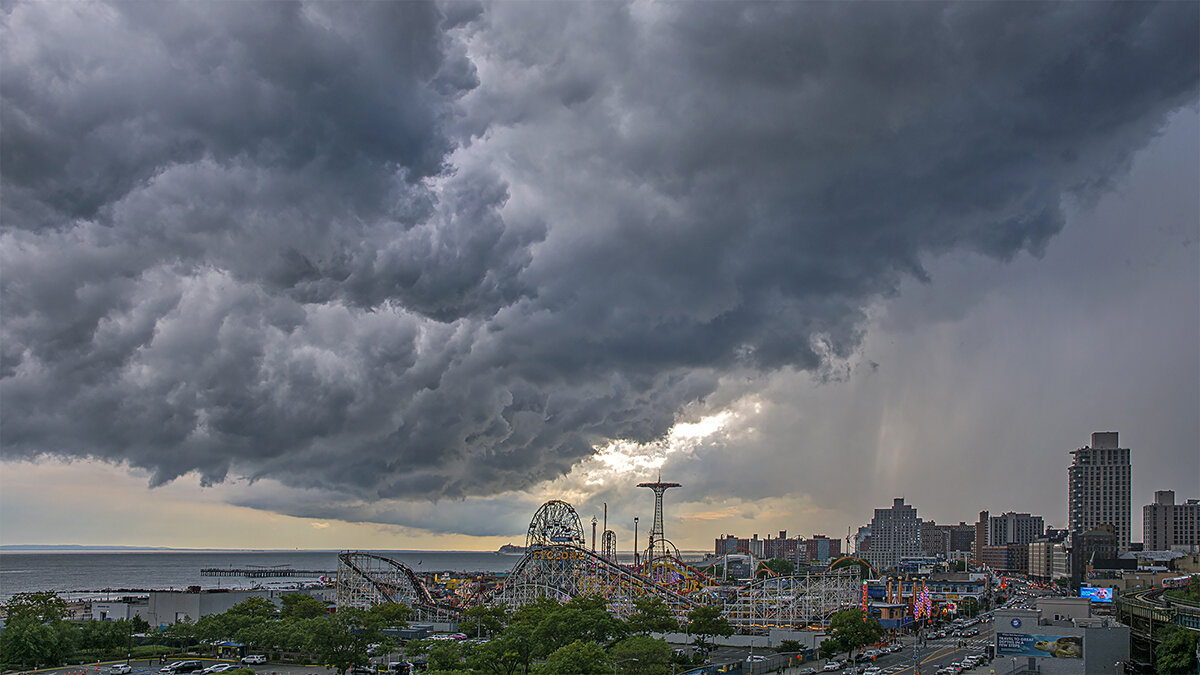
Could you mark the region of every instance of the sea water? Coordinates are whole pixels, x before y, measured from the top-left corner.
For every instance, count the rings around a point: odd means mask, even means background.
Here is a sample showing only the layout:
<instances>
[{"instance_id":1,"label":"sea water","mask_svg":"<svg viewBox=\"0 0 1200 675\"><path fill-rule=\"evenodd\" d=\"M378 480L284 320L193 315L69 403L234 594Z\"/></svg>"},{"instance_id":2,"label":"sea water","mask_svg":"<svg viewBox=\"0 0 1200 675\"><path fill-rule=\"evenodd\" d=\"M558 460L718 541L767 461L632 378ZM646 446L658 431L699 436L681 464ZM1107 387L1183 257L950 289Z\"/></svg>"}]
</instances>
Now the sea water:
<instances>
[{"instance_id":1,"label":"sea water","mask_svg":"<svg viewBox=\"0 0 1200 675\"><path fill-rule=\"evenodd\" d=\"M244 589L261 586L318 582L321 575L332 577L336 574L338 550L182 551L73 551L0 552L0 601L6 601L15 593L52 591L69 598L90 597L121 597L122 591L179 590L189 587ZM371 551L399 561L419 573L448 571L469 572L508 572L521 556L479 551L410 551ZM272 567L288 567L292 569L314 571L311 575L276 578L217 577L200 575L203 568L263 569Z\"/></svg>"}]
</instances>

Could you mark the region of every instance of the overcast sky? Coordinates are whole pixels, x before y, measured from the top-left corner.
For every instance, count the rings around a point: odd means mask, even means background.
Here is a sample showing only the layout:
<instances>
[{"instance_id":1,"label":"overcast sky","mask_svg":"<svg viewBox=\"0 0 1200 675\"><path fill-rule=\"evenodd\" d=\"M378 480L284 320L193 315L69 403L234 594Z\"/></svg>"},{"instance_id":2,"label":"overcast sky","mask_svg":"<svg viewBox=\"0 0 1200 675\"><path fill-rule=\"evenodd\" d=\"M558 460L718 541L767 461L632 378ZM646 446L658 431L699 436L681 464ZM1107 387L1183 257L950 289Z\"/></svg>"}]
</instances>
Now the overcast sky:
<instances>
[{"instance_id":1,"label":"overcast sky","mask_svg":"<svg viewBox=\"0 0 1200 675\"><path fill-rule=\"evenodd\" d=\"M605 504L622 549L630 547L633 516L652 519L652 494L633 485L661 474L685 486L667 494L667 536L682 548L707 548L723 533L843 536L900 496L936 522L973 521L978 511L1030 511L1064 526L1068 453L1110 429L1132 450L1134 534L1155 489L1200 498L1200 3L4 3L0 43L0 542L238 547L484 548L520 541L539 502L565 498L589 521Z\"/></svg>"}]
</instances>

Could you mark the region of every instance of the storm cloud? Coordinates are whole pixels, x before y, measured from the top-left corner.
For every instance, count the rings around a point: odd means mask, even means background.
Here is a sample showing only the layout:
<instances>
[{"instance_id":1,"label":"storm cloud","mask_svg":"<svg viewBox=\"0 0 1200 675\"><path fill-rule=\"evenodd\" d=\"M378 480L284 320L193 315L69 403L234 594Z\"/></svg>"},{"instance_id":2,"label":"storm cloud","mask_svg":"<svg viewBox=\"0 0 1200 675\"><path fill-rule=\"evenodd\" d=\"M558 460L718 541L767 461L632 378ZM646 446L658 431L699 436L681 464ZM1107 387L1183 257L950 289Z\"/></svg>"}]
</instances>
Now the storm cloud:
<instances>
[{"instance_id":1,"label":"storm cloud","mask_svg":"<svg viewBox=\"0 0 1200 675\"><path fill-rule=\"evenodd\" d=\"M372 500L501 496L561 476L612 439L653 442L732 376L752 379L787 369L836 378L863 343L868 307L913 280L928 281L928 258L960 250L1006 262L1024 251L1038 256L1063 225L1063 199L1097 199L1177 109L1195 104L1200 73L1197 3L712 3L695 4L145 3L24 3L5 8L2 33L2 334L0 451L7 460L48 456L97 459L149 470L156 485L196 470L206 484L241 475L345 497L346 508L270 501L263 509L396 521Z\"/></svg>"}]
</instances>

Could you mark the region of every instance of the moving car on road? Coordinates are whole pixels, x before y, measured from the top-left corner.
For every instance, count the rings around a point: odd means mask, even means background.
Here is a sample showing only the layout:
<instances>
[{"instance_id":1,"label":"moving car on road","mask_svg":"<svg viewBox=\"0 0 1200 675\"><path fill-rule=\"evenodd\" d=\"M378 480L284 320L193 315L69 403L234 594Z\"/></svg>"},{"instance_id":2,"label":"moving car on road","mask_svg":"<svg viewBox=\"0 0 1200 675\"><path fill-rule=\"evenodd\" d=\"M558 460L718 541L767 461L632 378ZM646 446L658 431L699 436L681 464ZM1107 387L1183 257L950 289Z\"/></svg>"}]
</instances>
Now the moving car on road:
<instances>
[{"instance_id":1,"label":"moving car on road","mask_svg":"<svg viewBox=\"0 0 1200 675\"><path fill-rule=\"evenodd\" d=\"M255 665L267 664L267 660L265 655L249 655L241 659L242 664Z\"/></svg>"}]
</instances>

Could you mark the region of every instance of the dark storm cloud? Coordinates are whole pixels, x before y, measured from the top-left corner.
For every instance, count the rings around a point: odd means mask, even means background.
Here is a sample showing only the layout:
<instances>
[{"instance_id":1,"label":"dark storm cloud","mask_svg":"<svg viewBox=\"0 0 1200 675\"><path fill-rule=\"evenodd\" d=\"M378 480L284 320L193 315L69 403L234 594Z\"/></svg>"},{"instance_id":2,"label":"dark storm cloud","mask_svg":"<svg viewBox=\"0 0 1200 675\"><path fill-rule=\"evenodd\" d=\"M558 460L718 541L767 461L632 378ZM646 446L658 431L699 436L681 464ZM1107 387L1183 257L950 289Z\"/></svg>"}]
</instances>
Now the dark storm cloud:
<instances>
[{"instance_id":1,"label":"dark storm cloud","mask_svg":"<svg viewBox=\"0 0 1200 675\"><path fill-rule=\"evenodd\" d=\"M1196 100L1197 4L869 4L795 3L430 5L413 3L42 4L13 5L4 16L3 123L3 454L8 458L50 455L98 458L148 468L160 483L196 469L210 483L234 473L348 495L338 518L373 517L354 499L489 496L553 479L607 440L660 438L686 406L712 395L722 374L767 372L786 367L826 372L861 345L866 305L910 278L925 279L922 257L962 249L1001 259L1041 250L1062 225L1062 196L1094 194L1123 169L1172 111ZM266 508L327 515L330 508L271 499Z\"/></svg>"}]
</instances>

